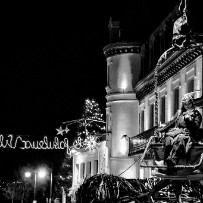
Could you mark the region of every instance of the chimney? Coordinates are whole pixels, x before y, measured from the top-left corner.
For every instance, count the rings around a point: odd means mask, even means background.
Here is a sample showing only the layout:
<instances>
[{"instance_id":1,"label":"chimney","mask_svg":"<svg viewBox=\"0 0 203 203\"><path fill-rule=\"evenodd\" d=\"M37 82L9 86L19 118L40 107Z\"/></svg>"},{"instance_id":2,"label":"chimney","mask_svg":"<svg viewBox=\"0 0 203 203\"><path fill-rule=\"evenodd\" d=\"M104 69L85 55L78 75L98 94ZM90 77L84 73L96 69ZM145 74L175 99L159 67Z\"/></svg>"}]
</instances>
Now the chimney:
<instances>
[{"instance_id":1,"label":"chimney","mask_svg":"<svg viewBox=\"0 0 203 203\"><path fill-rule=\"evenodd\" d=\"M121 37L120 21L114 21L113 22L112 17L110 17L109 24L108 23L109 33L109 43L118 42Z\"/></svg>"}]
</instances>

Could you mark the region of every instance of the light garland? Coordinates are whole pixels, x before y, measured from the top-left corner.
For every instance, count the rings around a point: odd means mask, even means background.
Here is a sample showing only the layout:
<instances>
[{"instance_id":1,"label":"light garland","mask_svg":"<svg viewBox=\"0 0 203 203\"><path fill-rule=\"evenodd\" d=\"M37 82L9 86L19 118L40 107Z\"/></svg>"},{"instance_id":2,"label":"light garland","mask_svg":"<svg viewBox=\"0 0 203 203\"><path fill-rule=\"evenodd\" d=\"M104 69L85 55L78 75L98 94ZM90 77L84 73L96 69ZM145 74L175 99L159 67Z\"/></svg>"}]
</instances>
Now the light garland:
<instances>
[{"instance_id":1,"label":"light garland","mask_svg":"<svg viewBox=\"0 0 203 203\"><path fill-rule=\"evenodd\" d=\"M84 141L79 136L78 139L74 141L73 146L74 147L69 147L68 140L69 139L65 138L61 142L58 137L54 137L53 141L49 141L47 136L44 136L42 140L34 141L25 140L20 136L14 137L10 134L6 136L0 134L0 148L9 148L14 149L18 148L23 150L26 149L44 149L42 150L49 149L67 149L67 154L71 154L70 152L72 148L79 149L84 148L87 150L92 150L96 147L97 143L97 137L87 134L89 133L86 127L90 125L92 122L96 122L105 124L105 122L100 118L96 116L92 116L89 118L85 118L64 122L62 123L66 125L64 130L61 125L57 130L57 135L61 135L62 136L70 131L68 127L68 125L75 124L73 123L78 123L84 126L85 127L85 131L83 132L87 135ZM85 103L91 103L91 102L88 98ZM96 113L94 114L98 115L100 114ZM101 128L104 129L105 127ZM92 102L95 103L95 101ZM98 106L98 104L95 105Z\"/></svg>"},{"instance_id":2,"label":"light garland","mask_svg":"<svg viewBox=\"0 0 203 203\"><path fill-rule=\"evenodd\" d=\"M85 148L83 149L85 149L89 151L90 151L94 150L97 146L98 143L97 140L99 138L93 135L88 135L84 140L80 137L79 137L73 142L73 146L72 147L77 150Z\"/></svg>"},{"instance_id":3,"label":"light garland","mask_svg":"<svg viewBox=\"0 0 203 203\"><path fill-rule=\"evenodd\" d=\"M20 136L16 136L18 137L14 138L13 135L9 135L6 137L2 135L0 135L0 148L9 148L14 149L18 147L18 145L20 149L45 149L64 149L66 148L68 152L69 150L69 148L68 139L66 138L65 137L63 141L59 141L59 137L55 137L53 141L48 141L48 139L46 135L42 140L38 141L33 141L25 140Z\"/></svg>"},{"instance_id":4,"label":"light garland","mask_svg":"<svg viewBox=\"0 0 203 203\"><path fill-rule=\"evenodd\" d=\"M61 125L57 130L56 128L57 132L57 135L62 135L63 136L64 131L66 134L70 131L67 125L65 129L61 128L63 127Z\"/></svg>"},{"instance_id":5,"label":"light garland","mask_svg":"<svg viewBox=\"0 0 203 203\"><path fill-rule=\"evenodd\" d=\"M73 124L78 123L83 126L86 127L90 125L90 123L95 122L101 123L105 124L106 122L96 118L96 119L87 118L84 118L75 120L69 121L68 121L61 123L65 125L65 129L64 130L62 126L61 126L58 128L56 128L57 134L58 135L62 135L63 137L64 133L64 131L66 135L70 130L68 127L68 126ZM105 130L105 126L101 126L103 127L99 127L103 130ZM85 133L89 134L88 133L86 128L86 133L84 130L84 134Z\"/></svg>"},{"instance_id":6,"label":"light garland","mask_svg":"<svg viewBox=\"0 0 203 203\"><path fill-rule=\"evenodd\" d=\"M85 101L84 112L81 119L74 120L62 122L62 125L58 128L56 129L57 133L57 135L62 135L66 134L70 131L69 130L68 126L74 124L79 124L80 131L77 132L77 139L74 140L73 145L69 148L69 152L73 149L80 150L78 149L83 149L91 151L97 147L98 142L98 137L94 135L97 133L95 129L92 129L93 125L101 131L105 131L105 126L106 122L102 119L103 114L100 111L99 105L97 104L95 100L86 99ZM80 138L83 134L85 135L85 139ZM102 126L98 125L102 123Z\"/></svg>"},{"instance_id":7,"label":"light garland","mask_svg":"<svg viewBox=\"0 0 203 203\"><path fill-rule=\"evenodd\" d=\"M97 140L98 138L94 136L90 135L84 140L84 145L86 150L91 151L93 151L97 146Z\"/></svg>"},{"instance_id":8,"label":"light garland","mask_svg":"<svg viewBox=\"0 0 203 203\"><path fill-rule=\"evenodd\" d=\"M105 124L106 122L103 121L99 119L99 121L97 118L93 119L89 118L81 118L83 119L79 119L70 121L63 122L62 124L65 124L65 130L61 125L57 130L57 135L62 135L63 137L64 133L70 132L69 131L68 126L77 123L81 124L80 125L85 127L85 131L81 132L77 138L73 143L72 147L70 148L73 148L77 150L85 148L83 149L90 151L94 150L97 146L98 143L97 140L99 138L93 135L89 135L89 133L86 127L90 125L90 123L95 122L101 123ZM81 134L85 134L86 136L87 137L83 140L80 136ZM67 151L67 152L69 155L71 150L69 148ZM104 126L100 128L103 130L105 130L105 126ZM95 131L91 132L96 134L96 132Z\"/></svg>"}]
</instances>

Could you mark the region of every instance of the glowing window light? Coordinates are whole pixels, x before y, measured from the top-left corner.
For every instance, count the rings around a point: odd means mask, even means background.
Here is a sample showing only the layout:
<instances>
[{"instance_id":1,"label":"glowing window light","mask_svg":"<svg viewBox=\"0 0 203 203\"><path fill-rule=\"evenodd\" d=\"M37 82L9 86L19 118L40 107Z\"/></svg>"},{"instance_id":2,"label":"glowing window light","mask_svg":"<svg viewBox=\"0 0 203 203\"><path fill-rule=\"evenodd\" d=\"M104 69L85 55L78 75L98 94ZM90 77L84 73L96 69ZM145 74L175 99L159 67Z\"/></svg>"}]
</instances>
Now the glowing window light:
<instances>
[{"instance_id":1,"label":"glowing window light","mask_svg":"<svg viewBox=\"0 0 203 203\"><path fill-rule=\"evenodd\" d=\"M152 176L152 172L150 167L149 169L149 178L153 177Z\"/></svg>"},{"instance_id":2,"label":"glowing window light","mask_svg":"<svg viewBox=\"0 0 203 203\"><path fill-rule=\"evenodd\" d=\"M120 147L120 152L123 156L127 155L128 151L127 142L128 144L128 139L127 135L123 135L120 141L121 143L119 147Z\"/></svg>"},{"instance_id":3,"label":"glowing window light","mask_svg":"<svg viewBox=\"0 0 203 203\"><path fill-rule=\"evenodd\" d=\"M144 168L140 168L140 179L144 179Z\"/></svg>"}]
</instances>

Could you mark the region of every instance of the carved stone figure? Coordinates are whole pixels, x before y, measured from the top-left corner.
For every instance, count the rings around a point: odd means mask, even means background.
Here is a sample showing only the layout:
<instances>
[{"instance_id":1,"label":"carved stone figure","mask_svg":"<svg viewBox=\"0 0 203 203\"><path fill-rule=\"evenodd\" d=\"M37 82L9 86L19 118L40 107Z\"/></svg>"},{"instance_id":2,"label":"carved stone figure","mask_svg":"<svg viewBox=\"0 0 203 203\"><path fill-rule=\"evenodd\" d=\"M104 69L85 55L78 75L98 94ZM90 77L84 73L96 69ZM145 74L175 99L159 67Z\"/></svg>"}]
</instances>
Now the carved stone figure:
<instances>
[{"instance_id":1,"label":"carved stone figure","mask_svg":"<svg viewBox=\"0 0 203 203\"><path fill-rule=\"evenodd\" d=\"M201 144L198 142L202 141L201 133L199 131L200 125L202 121L202 116L198 110L195 107L193 102L194 98L194 93L186 93L182 99L181 110L177 112L173 119L166 126L159 128L159 132L161 133L164 146L165 147L164 152L163 160L159 161L159 153L155 153L155 162L159 168L159 172L163 173L166 177L157 183L148 194L149 202L154 202L152 196L158 191L170 184L174 185L176 189L176 197L178 202L182 202L181 199L182 183L180 177L184 177L192 174L197 175L203 172L203 151L202 142ZM198 143L200 145L197 149L193 146ZM166 168L160 169L160 166L167 166ZM185 167L190 166L192 167Z\"/></svg>"},{"instance_id":2,"label":"carved stone figure","mask_svg":"<svg viewBox=\"0 0 203 203\"><path fill-rule=\"evenodd\" d=\"M170 125L163 129L166 133L165 134L165 149L164 162L169 166L174 166L181 160L183 163L186 158L189 151L192 145L192 143L199 141L201 138L199 134L198 135L198 130L202 121L202 117L200 113L195 107L193 103L193 99L194 94L192 93L186 93L182 99L182 103L181 110L177 112L175 118L173 119L174 121L175 126L172 128L170 128Z\"/></svg>"}]
</instances>

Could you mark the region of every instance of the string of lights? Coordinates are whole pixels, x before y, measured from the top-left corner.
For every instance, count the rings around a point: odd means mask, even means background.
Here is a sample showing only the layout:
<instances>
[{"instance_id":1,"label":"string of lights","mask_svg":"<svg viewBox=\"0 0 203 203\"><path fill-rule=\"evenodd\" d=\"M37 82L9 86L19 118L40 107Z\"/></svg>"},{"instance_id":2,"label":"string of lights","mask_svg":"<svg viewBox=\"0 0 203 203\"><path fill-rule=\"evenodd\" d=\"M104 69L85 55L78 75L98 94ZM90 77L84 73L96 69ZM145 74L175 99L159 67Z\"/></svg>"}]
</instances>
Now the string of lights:
<instances>
[{"instance_id":1,"label":"string of lights","mask_svg":"<svg viewBox=\"0 0 203 203\"><path fill-rule=\"evenodd\" d=\"M61 125L57 130L57 135L63 135L65 131L66 135L69 131L69 130L68 126L77 123L79 123L83 125L85 129L85 135L86 135L85 139L82 139L79 135L75 141L73 143L72 148L73 148L77 150L84 148L89 151L90 151L94 150L97 146L98 142L98 136L97 136L94 134L89 134L88 130L87 129L87 125L88 127L89 123L96 122L105 124L107 122L105 122L101 120L92 119L88 118L82 118L80 119L68 121L63 122L62 124L65 124L65 128L64 129Z\"/></svg>"},{"instance_id":2,"label":"string of lights","mask_svg":"<svg viewBox=\"0 0 203 203\"><path fill-rule=\"evenodd\" d=\"M68 126L76 123L80 123L81 124L85 127L87 127L90 123L95 122L101 123L105 124L107 122L100 120L93 119L87 118L83 118L75 120L74 120L62 122L62 126L63 125L65 124L65 128L64 129L61 125L57 130L56 128L57 132L57 135L61 134L62 136L65 131L66 135L70 129L69 130Z\"/></svg>"},{"instance_id":3,"label":"string of lights","mask_svg":"<svg viewBox=\"0 0 203 203\"><path fill-rule=\"evenodd\" d=\"M91 100L86 98L84 108L83 106L84 111L82 115L82 118L73 120L67 121L62 122L60 127L57 129L57 135L62 135L66 134L70 131L69 126L75 124L79 125L78 126L76 132L76 136L77 136L72 145L71 148L78 150L83 148L87 150L91 151L96 148L98 144L99 138L98 134L102 134L105 130L105 126L106 122L103 119L103 114L102 114L98 104L94 99Z\"/></svg>"}]
</instances>

